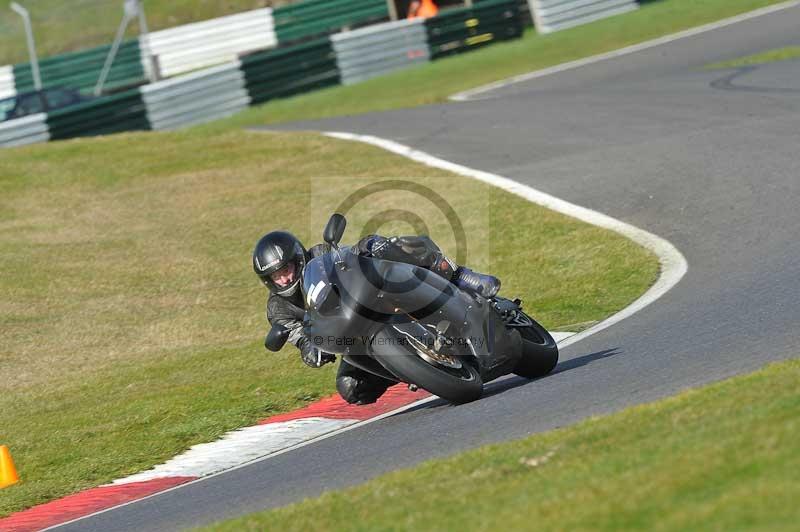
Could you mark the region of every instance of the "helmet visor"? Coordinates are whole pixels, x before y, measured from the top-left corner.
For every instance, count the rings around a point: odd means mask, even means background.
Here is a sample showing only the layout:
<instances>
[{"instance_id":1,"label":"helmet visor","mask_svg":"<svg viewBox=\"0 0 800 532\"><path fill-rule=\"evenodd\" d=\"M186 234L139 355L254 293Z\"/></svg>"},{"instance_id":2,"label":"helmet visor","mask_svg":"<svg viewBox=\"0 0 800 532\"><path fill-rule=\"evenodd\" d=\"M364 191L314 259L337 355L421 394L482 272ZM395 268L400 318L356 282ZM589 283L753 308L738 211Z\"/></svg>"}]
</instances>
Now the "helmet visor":
<instances>
[{"instance_id":1,"label":"helmet visor","mask_svg":"<svg viewBox=\"0 0 800 532\"><path fill-rule=\"evenodd\" d=\"M297 263L293 260L269 275L270 279L275 286L279 288L284 288L292 285L296 281L298 273Z\"/></svg>"}]
</instances>

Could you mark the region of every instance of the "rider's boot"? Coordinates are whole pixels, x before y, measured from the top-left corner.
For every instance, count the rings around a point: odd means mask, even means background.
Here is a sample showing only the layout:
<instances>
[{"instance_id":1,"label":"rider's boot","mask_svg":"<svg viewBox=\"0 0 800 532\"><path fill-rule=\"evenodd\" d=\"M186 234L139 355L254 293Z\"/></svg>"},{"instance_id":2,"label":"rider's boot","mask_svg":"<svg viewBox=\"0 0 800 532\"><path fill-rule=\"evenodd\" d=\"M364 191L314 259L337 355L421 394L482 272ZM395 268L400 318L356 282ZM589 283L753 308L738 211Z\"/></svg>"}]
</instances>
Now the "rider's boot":
<instances>
[{"instance_id":1,"label":"rider's boot","mask_svg":"<svg viewBox=\"0 0 800 532\"><path fill-rule=\"evenodd\" d=\"M435 258L432 270L448 279L454 284L461 289L486 298L490 298L496 295L500 289L501 283L497 277L473 271L465 266L459 266L453 261L442 254L438 253Z\"/></svg>"},{"instance_id":2,"label":"rider's boot","mask_svg":"<svg viewBox=\"0 0 800 532\"><path fill-rule=\"evenodd\" d=\"M461 265L456 271L452 281L457 286L461 289L488 298L494 297L499 291L501 284L500 280L494 276L473 271Z\"/></svg>"}]
</instances>

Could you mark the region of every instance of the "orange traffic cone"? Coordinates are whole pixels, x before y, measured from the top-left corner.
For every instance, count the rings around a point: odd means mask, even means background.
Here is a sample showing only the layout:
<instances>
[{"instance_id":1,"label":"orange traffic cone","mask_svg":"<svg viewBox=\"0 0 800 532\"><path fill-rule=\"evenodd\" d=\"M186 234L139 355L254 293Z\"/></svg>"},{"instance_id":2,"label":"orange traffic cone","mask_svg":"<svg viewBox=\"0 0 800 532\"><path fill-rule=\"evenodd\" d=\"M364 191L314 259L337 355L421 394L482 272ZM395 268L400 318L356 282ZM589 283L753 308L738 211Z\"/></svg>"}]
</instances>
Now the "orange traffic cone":
<instances>
[{"instance_id":1,"label":"orange traffic cone","mask_svg":"<svg viewBox=\"0 0 800 532\"><path fill-rule=\"evenodd\" d=\"M0 489L14 484L18 482L19 478L8 448L6 445L0 445Z\"/></svg>"}]
</instances>

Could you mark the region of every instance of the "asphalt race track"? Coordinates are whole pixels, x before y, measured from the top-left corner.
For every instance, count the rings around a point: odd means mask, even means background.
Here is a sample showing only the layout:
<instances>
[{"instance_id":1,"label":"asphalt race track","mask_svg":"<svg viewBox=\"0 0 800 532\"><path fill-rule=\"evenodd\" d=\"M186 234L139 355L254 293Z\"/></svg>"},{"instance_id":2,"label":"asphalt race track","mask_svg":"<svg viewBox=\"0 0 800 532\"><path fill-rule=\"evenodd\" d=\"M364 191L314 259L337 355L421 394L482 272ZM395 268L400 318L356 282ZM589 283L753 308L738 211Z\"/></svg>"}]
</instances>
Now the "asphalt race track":
<instances>
[{"instance_id":1,"label":"asphalt race track","mask_svg":"<svg viewBox=\"0 0 800 532\"><path fill-rule=\"evenodd\" d=\"M737 70L703 71L703 65L772 48L799 44L800 8L793 8L629 55L496 90L477 101L292 125L286 128L366 133L392 139L457 163L509 177L566 200L612 216L670 240L686 257L690 269L682 281L662 298L634 316L564 350L556 374L532 383L515 378L490 384L484 399L458 408L435 402L239 469L67 525L57 530L164 530L184 528L282 505L329 490L357 484L381 473L490 442L517 438L669 395L684 389L754 370L767 363L799 356L800 288L800 61Z\"/></svg>"}]
</instances>

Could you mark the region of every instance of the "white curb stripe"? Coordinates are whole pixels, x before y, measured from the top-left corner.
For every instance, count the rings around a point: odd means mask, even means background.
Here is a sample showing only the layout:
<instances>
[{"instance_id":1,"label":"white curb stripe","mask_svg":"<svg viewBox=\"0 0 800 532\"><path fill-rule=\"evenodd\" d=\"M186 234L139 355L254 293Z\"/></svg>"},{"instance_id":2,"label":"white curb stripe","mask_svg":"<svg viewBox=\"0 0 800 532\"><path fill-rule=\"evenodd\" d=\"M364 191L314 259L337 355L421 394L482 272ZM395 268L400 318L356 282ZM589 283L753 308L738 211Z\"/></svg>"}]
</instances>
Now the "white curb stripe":
<instances>
[{"instance_id":1,"label":"white curb stripe","mask_svg":"<svg viewBox=\"0 0 800 532\"><path fill-rule=\"evenodd\" d=\"M623 48L527 73L511 77L457 93L448 98L453 101L461 101L480 100L476 96L514 84L555 74L598 62L619 57L717 29L730 25L776 12L800 5L800 0L792 0L783 3L770 6L718 21Z\"/></svg>"},{"instance_id":2,"label":"white curb stripe","mask_svg":"<svg viewBox=\"0 0 800 532\"><path fill-rule=\"evenodd\" d=\"M183 453L149 470L120 479L114 480L111 485L117 485L168 477L203 477L215 474L292 447L305 442L358 423L357 419L332 419L320 417L311 417L247 427L226 433L221 439L208 443L195 445ZM555 332L551 334L557 342L577 333L571 332Z\"/></svg>"},{"instance_id":3,"label":"white curb stripe","mask_svg":"<svg viewBox=\"0 0 800 532\"><path fill-rule=\"evenodd\" d=\"M113 485L125 484L167 477L203 477L238 466L281 450L360 422L356 420L343 420L314 417L248 427L230 432L217 441L196 445L167 462L147 471L114 481Z\"/></svg>"},{"instance_id":4,"label":"white curb stripe","mask_svg":"<svg viewBox=\"0 0 800 532\"><path fill-rule=\"evenodd\" d=\"M576 334L575 332L551 332L551 335L553 338L559 345L560 346L565 339L570 337Z\"/></svg>"}]
</instances>

